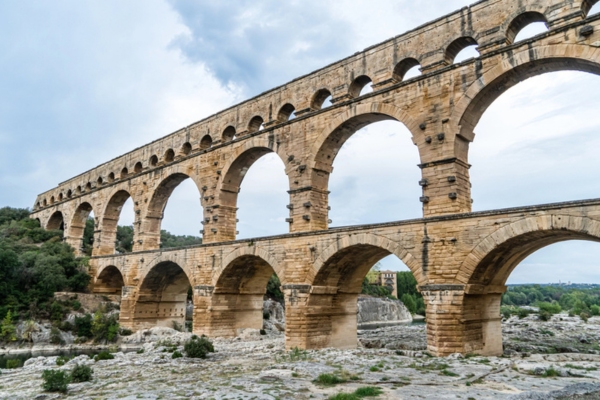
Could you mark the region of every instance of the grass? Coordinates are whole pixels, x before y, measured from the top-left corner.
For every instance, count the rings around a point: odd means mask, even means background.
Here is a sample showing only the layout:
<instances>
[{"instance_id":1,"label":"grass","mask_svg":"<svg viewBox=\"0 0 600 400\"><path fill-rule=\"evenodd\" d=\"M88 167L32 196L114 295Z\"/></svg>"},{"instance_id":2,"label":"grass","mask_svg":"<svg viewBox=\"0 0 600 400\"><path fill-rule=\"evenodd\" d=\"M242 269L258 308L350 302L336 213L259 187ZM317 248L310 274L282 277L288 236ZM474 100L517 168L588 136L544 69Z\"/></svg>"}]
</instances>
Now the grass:
<instances>
[{"instance_id":1,"label":"grass","mask_svg":"<svg viewBox=\"0 0 600 400\"><path fill-rule=\"evenodd\" d=\"M314 382L323 386L332 386L338 384L347 382L347 380L340 377L336 375L324 373L325 374L320 374Z\"/></svg>"},{"instance_id":2,"label":"grass","mask_svg":"<svg viewBox=\"0 0 600 400\"><path fill-rule=\"evenodd\" d=\"M599 369L596 367L589 367L579 366L571 364L566 364L564 367L566 368L579 370L592 371L596 371Z\"/></svg>"},{"instance_id":3,"label":"grass","mask_svg":"<svg viewBox=\"0 0 600 400\"><path fill-rule=\"evenodd\" d=\"M559 372L552 367L549 367L551 368L546 369L542 375L544 377L556 377L560 376Z\"/></svg>"},{"instance_id":4,"label":"grass","mask_svg":"<svg viewBox=\"0 0 600 400\"><path fill-rule=\"evenodd\" d=\"M329 397L329 400L356 400L367 397L376 397L383 393L382 389L375 387L366 386L368 387L362 387L357 389L352 393L340 393L333 396Z\"/></svg>"}]
</instances>

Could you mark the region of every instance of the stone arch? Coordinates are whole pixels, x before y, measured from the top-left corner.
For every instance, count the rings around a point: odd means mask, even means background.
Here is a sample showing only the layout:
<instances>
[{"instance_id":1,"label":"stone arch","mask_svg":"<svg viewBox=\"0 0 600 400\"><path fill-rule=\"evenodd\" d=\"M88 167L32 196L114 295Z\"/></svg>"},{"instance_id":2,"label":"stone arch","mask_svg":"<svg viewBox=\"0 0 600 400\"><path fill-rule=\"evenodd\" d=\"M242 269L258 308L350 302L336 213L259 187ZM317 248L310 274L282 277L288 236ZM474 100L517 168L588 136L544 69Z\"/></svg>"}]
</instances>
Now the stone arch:
<instances>
[{"instance_id":1,"label":"stone arch","mask_svg":"<svg viewBox=\"0 0 600 400\"><path fill-rule=\"evenodd\" d=\"M188 290L193 284L191 277L178 263L170 260L162 260L158 258L141 278L141 283L138 290L135 303L133 307L133 316L132 321L129 325L135 330L146 329L156 326L174 327L175 323L183 327L185 323Z\"/></svg>"},{"instance_id":2,"label":"stone arch","mask_svg":"<svg viewBox=\"0 0 600 400\"><path fill-rule=\"evenodd\" d=\"M585 18L586 16L586 19L589 15L589 13L592 8L599 0L583 0L582 3L582 11Z\"/></svg>"},{"instance_id":3,"label":"stone arch","mask_svg":"<svg viewBox=\"0 0 600 400\"><path fill-rule=\"evenodd\" d=\"M458 271L457 281L465 284L461 294L457 292L453 301L458 305L462 300L459 330L462 330L463 339L461 351L479 353L485 355L501 355L503 351L500 309L502 295L506 290L505 283L513 269L529 255L546 246L568 240L584 240L600 242L600 221L589 218L559 214L547 214L527 217L501 227L480 241L465 258ZM428 322L428 332L433 338L436 334L434 327L431 331ZM434 308L436 301L430 294L429 304ZM433 323L439 323L434 319Z\"/></svg>"},{"instance_id":4,"label":"stone arch","mask_svg":"<svg viewBox=\"0 0 600 400\"><path fill-rule=\"evenodd\" d=\"M263 329L263 303L268 281L278 268L277 264L273 264L274 260L266 251L257 246L245 246L246 250L241 247L228 254L221 264L221 269L213 274L214 289L211 296L209 310L210 316L207 320L207 332L213 336L231 337L236 335L238 329L248 328L255 329Z\"/></svg>"},{"instance_id":5,"label":"stone arch","mask_svg":"<svg viewBox=\"0 0 600 400\"><path fill-rule=\"evenodd\" d=\"M548 26L548 22L546 18L543 13L535 11L526 11L514 16L510 22L506 30L506 40L508 44L514 43L516 37L521 30L527 26L532 23L538 22L542 22Z\"/></svg>"},{"instance_id":6,"label":"stone arch","mask_svg":"<svg viewBox=\"0 0 600 400\"><path fill-rule=\"evenodd\" d=\"M138 161L134 166L134 173L137 174L141 173L143 171L143 167L142 163Z\"/></svg>"},{"instance_id":7,"label":"stone arch","mask_svg":"<svg viewBox=\"0 0 600 400\"><path fill-rule=\"evenodd\" d=\"M248 124L247 130L249 134L250 133L258 132L262 128L264 121L264 120L261 116L257 115L256 116L252 117Z\"/></svg>"},{"instance_id":8,"label":"stone arch","mask_svg":"<svg viewBox=\"0 0 600 400\"><path fill-rule=\"evenodd\" d=\"M229 125L223 130L222 137L222 142L226 142L230 141L234 139L236 134L236 130L234 126L233 125Z\"/></svg>"},{"instance_id":9,"label":"stone arch","mask_svg":"<svg viewBox=\"0 0 600 400\"><path fill-rule=\"evenodd\" d=\"M99 270L93 286L93 292L96 293L116 295L121 295L122 289L124 285L124 280L122 272L117 267L113 265L109 265Z\"/></svg>"},{"instance_id":10,"label":"stone arch","mask_svg":"<svg viewBox=\"0 0 600 400\"><path fill-rule=\"evenodd\" d=\"M551 244L569 240L577 240L600 241L600 221L589 218L557 214L550 214L526 218L501 227L480 241L467 256L459 269L458 280L466 284L485 286L502 286L516 266L528 256L540 249Z\"/></svg>"},{"instance_id":11,"label":"stone arch","mask_svg":"<svg viewBox=\"0 0 600 400\"><path fill-rule=\"evenodd\" d=\"M209 148L212 147L212 141L213 143L212 137L208 134L203 136L200 142L200 148L204 150Z\"/></svg>"},{"instance_id":12,"label":"stone arch","mask_svg":"<svg viewBox=\"0 0 600 400\"><path fill-rule=\"evenodd\" d=\"M241 258L250 256L258 258L262 260L269 265L280 278L281 282L285 283L285 275L283 269L273 255L270 254L267 249L264 248L255 244L250 246L245 243L228 254L221 262L221 267L213 272L212 283L216 286L221 276L223 276L225 270L229 266L236 260Z\"/></svg>"},{"instance_id":13,"label":"stone arch","mask_svg":"<svg viewBox=\"0 0 600 400\"><path fill-rule=\"evenodd\" d=\"M47 222L46 225L45 229L50 230L63 230L64 232L65 226L64 220L65 221L62 211L55 211L50 217Z\"/></svg>"},{"instance_id":14,"label":"stone arch","mask_svg":"<svg viewBox=\"0 0 600 400\"><path fill-rule=\"evenodd\" d=\"M116 188L110 195L102 214L98 216L100 225L99 245L95 248L94 255L110 255L115 253L115 243L117 235L117 227L123 206L131 196L130 192L128 190L121 188Z\"/></svg>"},{"instance_id":15,"label":"stone arch","mask_svg":"<svg viewBox=\"0 0 600 400\"><path fill-rule=\"evenodd\" d=\"M280 108L278 113L277 116L277 122L281 123L286 122L287 122L295 111L295 107L290 103L286 103Z\"/></svg>"},{"instance_id":16,"label":"stone arch","mask_svg":"<svg viewBox=\"0 0 600 400\"><path fill-rule=\"evenodd\" d=\"M317 90L311 99L310 106L311 110L319 110L323 108L323 104L326 99L332 95L332 94L330 90L326 88L322 88L318 90Z\"/></svg>"},{"instance_id":17,"label":"stone arch","mask_svg":"<svg viewBox=\"0 0 600 400\"><path fill-rule=\"evenodd\" d=\"M372 82L372 80L369 76L365 75L360 75L353 80L349 87L349 89L348 94L353 98L359 97L361 92L368 84Z\"/></svg>"},{"instance_id":18,"label":"stone arch","mask_svg":"<svg viewBox=\"0 0 600 400\"><path fill-rule=\"evenodd\" d=\"M444 55L444 60L447 65L452 65L455 60L457 55L464 49L470 46L479 44L472 36L463 36L454 40L447 45Z\"/></svg>"},{"instance_id":19,"label":"stone arch","mask_svg":"<svg viewBox=\"0 0 600 400\"><path fill-rule=\"evenodd\" d=\"M511 56L487 71L467 89L466 93L458 100L452 114L451 121L458 121L456 130L463 139L472 141L474 137L473 131L479 120L488 107L504 92L518 83L528 78L545 73L564 70L575 70L600 75L600 54L591 46L576 44L558 44L536 47L532 50L524 48L516 52Z\"/></svg>"},{"instance_id":20,"label":"stone arch","mask_svg":"<svg viewBox=\"0 0 600 400\"><path fill-rule=\"evenodd\" d=\"M157 165L159 161L157 156L156 155L152 155L149 160L149 162L150 166L154 167L157 166Z\"/></svg>"},{"instance_id":21,"label":"stone arch","mask_svg":"<svg viewBox=\"0 0 600 400\"><path fill-rule=\"evenodd\" d=\"M328 247L318 254L314 264L310 279L314 284L329 260L341 251L354 247L359 248L370 248L377 249L377 255L382 255L382 258L388 255L392 254L399 258L411 271L418 282L422 282L423 278L420 264L411 254L398 243L391 240L383 236L370 233L360 233L346 236L345 236ZM370 266L374 265L378 260L375 260Z\"/></svg>"},{"instance_id":22,"label":"stone arch","mask_svg":"<svg viewBox=\"0 0 600 400\"><path fill-rule=\"evenodd\" d=\"M198 189L199 201L201 201L200 192L201 194L201 185L196 175L191 173L185 166L178 164L169 169L168 175L151 191L148 204L142 222L141 234L140 240L142 240L141 248L146 250L159 248L160 244L160 232L163 214L170 196L178 185L185 180L189 178L193 181ZM202 215L197 217L201 219Z\"/></svg>"},{"instance_id":23,"label":"stone arch","mask_svg":"<svg viewBox=\"0 0 600 400\"><path fill-rule=\"evenodd\" d=\"M236 233L236 220L237 202L238 196L242 182L247 172L255 162L266 154L274 152L279 156L285 166L287 165L279 151L279 147L275 148L275 144L272 138L257 136L245 141L234 150L232 154L223 167L223 178L217 185L217 191L219 198L220 211L221 217L225 221L220 221L219 228L221 231L219 235L224 240L234 240Z\"/></svg>"},{"instance_id":24,"label":"stone arch","mask_svg":"<svg viewBox=\"0 0 600 400\"><path fill-rule=\"evenodd\" d=\"M415 58L407 57L395 65L393 72L393 79L398 82L403 81L406 73L414 67L420 66L420 62Z\"/></svg>"},{"instance_id":25,"label":"stone arch","mask_svg":"<svg viewBox=\"0 0 600 400\"><path fill-rule=\"evenodd\" d=\"M418 124L407 112L393 105L380 103L371 103L369 104L360 104L345 111L331 120L320 133L309 153L313 159L309 161L309 166L319 172L313 173L313 180L317 181L323 178L319 176L324 172L328 175L332 170L332 165L335 157L347 139L360 129L372 123L387 120L396 120L403 123L410 131L414 143L418 130Z\"/></svg>"},{"instance_id":26,"label":"stone arch","mask_svg":"<svg viewBox=\"0 0 600 400\"><path fill-rule=\"evenodd\" d=\"M75 242L80 243L80 248L83 240L86 222L90 214L93 210L93 206L89 202L85 201L78 205L73 215L70 223L68 227L68 237Z\"/></svg>"},{"instance_id":27,"label":"stone arch","mask_svg":"<svg viewBox=\"0 0 600 400\"><path fill-rule=\"evenodd\" d=\"M189 155L192 151L192 147L191 143L187 142L185 142L181 147L180 151L181 155L185 156Z\"/></svg>"}]
</instances>

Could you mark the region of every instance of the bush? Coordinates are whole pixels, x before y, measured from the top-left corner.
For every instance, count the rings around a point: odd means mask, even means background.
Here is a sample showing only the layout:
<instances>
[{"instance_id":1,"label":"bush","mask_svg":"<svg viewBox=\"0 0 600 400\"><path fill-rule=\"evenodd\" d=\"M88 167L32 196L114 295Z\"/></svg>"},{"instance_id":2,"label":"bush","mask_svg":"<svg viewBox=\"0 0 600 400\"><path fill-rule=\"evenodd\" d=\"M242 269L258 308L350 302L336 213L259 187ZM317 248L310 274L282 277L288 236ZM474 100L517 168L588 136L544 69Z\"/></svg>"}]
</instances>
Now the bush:
<instances>
[{"instance_id":1,"label":"bush","mask_svg":"<svg viewBox=\"0 0 600 400\"><path fill-rule=\"evenodd\" d=\"M588 320L590 316L587 312L581 312L579 316L582 321L587 322L588 322Z\"/></svg>"},{"instance_id":2,"label":"bush","mask_svg":"<svg viewBox=\"0 0 600 400\"><path fill-rule=\"evenodd\" d=\"M91 381L93 373L93 369L89 366L85 365L76 364L71 371L71 377L72 381L77 383L82 382Z\"/></svg>"},{"instance_id":3,"label":"bush","mask_svg":"<svg viewBox=\"0 0 600 400\"><path fill-rule=\"evenodd\" d=\"M176 350L172 354L172 358L175 359L183 357L182 353Z\"/></svg>"},{"instance_id":4,"label":"bush","mask_svg":"<svg viewBox=\"0 0 600 400\"><path fill-rule=\"evenodd\" d=\"M74 300L72 304L72 309L76 311L77 311L81 309L81 304L78 300Z\"/></svg>"},{"instance_id":5,"label":"bush","mask_svg":"<svg viewBox=\"0 0 600 400\"><path fill-rule=\"evenodd\" d=\"M591 315L594 316L600 316L600 306L596 305L592 305L590 308Z\"/></svg>"},{"instance_id":6,"label":"bush","mask_svg":"<svg viewBox=\"0 0 600 400\"><path fill-rule=\"evenodd\" d=\"M315 383L325 386L332 386L338 384L344 383L347 381L346 380L336 375L324 373L325 374L320 374L315 381Z\"/></svg>"},{"instance_id":7,"label":"bush","mask_svg":"<svg viewBox=\"0 0 600 400\"><path fill-rule=\"evenodd\" d=\"M12 314L10 310L9 310L2 321L1 327L0 327L2 339L6 342L15 341L17 340L16 333L16 328L12 322Z\"/></svg>"},{"instance_id":8,"label":"bush","mask_svg":"<svg viewBox=\"0 0 600 400\"><path fill-rule=\"evenodd\" d=\"M120 328L119 333L119 335L124 336L129 336L133 333L131 329L124 328Z\"/></svg>"},{"instance_id":9,"label":"bush","mask_svg":"<svg viewBox=\"0 0 600 400\"><path fill-rule=\"evenodd\" d=\"M6 369L12 369L19 368L21 365L21 361L18 359L8 359L6 362Z\"/></svg>"},{"instance_id":10,"label":"bush","mask_svg":"<svg viewBox=\"0 0 600 400\"><path fill-rule=\"evenodd\" d=\"M214 348L212 343L203 335L199 339L197 335L193 335L191 339L187 341L184 345L184 350L187 357L194 358L206 358L206 355L210 352L214 352Z\"/></svg>"},{"instance_id":11,"label":"bush","mask_svg":"<svg viewBox=\"0 0 600 400\"><path fill-rule=\"evenodd\" d=\"M67 393L67 386L70 381L70 375L64 371L58 370L44 370L42 374L42 378L45 382L41 385L45 391L54 392L58 392Z\"/></svg>"},{"instance_id":12,"label":"bush","mask_svg":"<svg viewBox=\"0 0 600 400\"><path fill-rule=\"evenodd\" d=\"M401 300L403 304L404 304L411 314L415 314L416 310L416 302L414 298L411 294L406 293L401 296Z\"/></svg>"},{"instance_id":13,"label":"bush","mask_svg":"<svg viewBox=\"0 0 600 400\"><path fill-rule=\"evenodd\" d=\"M71 359L67 356L58 356L56 360L56 365L58 366L62 366Z\"/></svg>"},{"instance_id":14,"label":"bush","mask_svg":"<svg viewBox=\"0 0 600 400\"><path fill-rule=\"evenodd\" d=\"M542 321L548 321L551 319L552 315L552 314L547 311L540 311L538 315L538 319Z\"/></svg>"},{"instance_id":15,"label":"bush","mask_svg":"<svg viewBox=\"0 0 600 400\"><path fill-rule=\"evenodd\" d=\"M383 393L381 389L377 387L376 387L369 386L365 387L358 388L357 390L353 393L359 397L373 397L378 396Z\"/></svg>"},{"instance_id":16,"label":"bush","mask_svg":"<svg viewBox=\"0 0 600 400\"><path fill-rule=\"evenodd\" d=\"M552 315L560 313L562 311L561 307L558 303L554 302L550 303L551 302L538 302L538 306L540 310L540 312L544 311Z\"/></svg>"},{"instance_id":17,"label":"bush","mask_svg":"<svg viewBox=\"0 0 600 400\"><path fill-rule=\"evenodd\" d=\"M91 324L91 333L93 337L95 342L99 342L104 341L113 342L117 339L119 330L119 326L115 316L113 315L107 317L100 309L94 313L93 321L92 319Z\"/></svg>"},{"instance_id":18,"label":"bush","mask_svg":"<svg viewBox=\"0 0 600 400\"><path fill-rule=\"evenodd\" d=\"M94 357L94 360L97 361L114 359L114 358L113 354L112 354L107 351L102 351Z\"/></svg>"},{"instance_id":19,"label":"bush","mask_svg":"<svg viewBox=\"0 0 600 400\"><path fill-rule=\"evenodd\" d=\"M60 323L62 320L64 316L64 308L59 302L55 301L51 304L50 309L50 320L53 322Z\"/></svg>"},{"instance_id":20,"label":"bush","mask_svg":"<svg viewBox=\"0 0 600 400\"><path fill-rule=\"evenodd\" d=\"M50 333L50 343L55 344L64 344L64 342L61 336L61 332L58 328L54 327L52 327Z\"/></svg>"},{"instance_id":21,"label":"bush","mask_svg":"<svg viewBox=\"0 0 600 400\"><path fill-rule=\"evenodd\" d=\"M84 316L75 318L75 327L76 335L80 337L91 338L92 336L92 318L90 314L85 314Z\"/></svg>"},{"instance_id":22,"label":"bush","mask_svg":"<svg viewBox=\"0 0 600 400\"><path fill-rule=\"evenodd\" d=\"M519 308L517 312L517 315L519 319L522 319L527 317L530 313L529 309Z\"/></svg>"}]
</instances>

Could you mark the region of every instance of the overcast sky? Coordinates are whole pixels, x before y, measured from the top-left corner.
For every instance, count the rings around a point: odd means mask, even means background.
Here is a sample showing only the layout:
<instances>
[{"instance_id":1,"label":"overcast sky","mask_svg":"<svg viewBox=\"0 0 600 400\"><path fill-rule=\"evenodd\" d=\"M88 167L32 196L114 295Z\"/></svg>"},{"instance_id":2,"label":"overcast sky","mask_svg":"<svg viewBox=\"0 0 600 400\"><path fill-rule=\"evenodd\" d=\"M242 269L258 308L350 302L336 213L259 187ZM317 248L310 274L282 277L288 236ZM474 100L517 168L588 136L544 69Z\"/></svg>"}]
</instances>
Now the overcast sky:
<instances>
[{"instance_id":1,"label":"overcast sky","mask_svg":"<svg viewBox=\"0 0 600 400\"><path fill-rule=\"evenodd\" d=\"M0 205L31 207L36 195L79 173L245 99L468 4L458 0L418 0L256 1L140 0L54 1L0 2ZM600 144L600 77L577 72L558 72L526 80L501 96L486 112L476 129L477 139L470 145L473 211L533 204L600 197L600 159L597 155ZM406 128L400 122L376 123L358 132L344 146L335 161L330 183L333 226L379 222L420 217L418 153ZM240 238L286 233L287 180L280 159L267 154L250 169L242 185L239 201ZM568 242L542 249L523 262L511 276L508 283L572 281L600 283L600 243ZM188 180L177 188L167 207L163 228L178 234L198 234L202 217L197 189ZM128 225L133 219L132 204L127 205L121 222ZM401 270L402 264L390 257L385 266Z\"/></svg>"}]
</instances>

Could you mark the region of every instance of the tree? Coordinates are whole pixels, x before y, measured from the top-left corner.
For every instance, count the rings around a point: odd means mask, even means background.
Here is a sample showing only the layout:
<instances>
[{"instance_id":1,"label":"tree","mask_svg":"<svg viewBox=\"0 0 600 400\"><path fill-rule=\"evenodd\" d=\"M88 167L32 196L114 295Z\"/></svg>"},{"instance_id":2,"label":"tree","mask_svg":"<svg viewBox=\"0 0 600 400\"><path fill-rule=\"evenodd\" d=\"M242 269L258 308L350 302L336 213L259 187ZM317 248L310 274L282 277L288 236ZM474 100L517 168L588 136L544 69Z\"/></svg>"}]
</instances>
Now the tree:
<instances>
[{"instance_id":1,"label":"tree","mask_svg":"<svg viewBox=\"0 0 600 400\"><path fill-rule=\"evenodd\" d=\"M416 302L413 296L407 293L406 293L402 295L401 300L403 304L404 304L411 314L415 314L416 312Z\"/></svg>"},{"instance_id":2,"label":"tree","mask_svg":"<svg viewBox=\"0 0 600 400\"><path fill-rule=\"evenodd\" d=\"M12 314L10 310L9 310L2 321L1 330L2 339L6 342L16 341L16 329L12 321Z\"/></svg>"}]
</instances>

